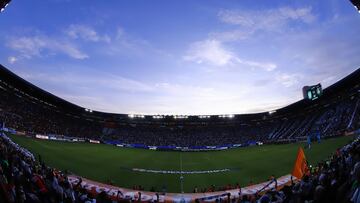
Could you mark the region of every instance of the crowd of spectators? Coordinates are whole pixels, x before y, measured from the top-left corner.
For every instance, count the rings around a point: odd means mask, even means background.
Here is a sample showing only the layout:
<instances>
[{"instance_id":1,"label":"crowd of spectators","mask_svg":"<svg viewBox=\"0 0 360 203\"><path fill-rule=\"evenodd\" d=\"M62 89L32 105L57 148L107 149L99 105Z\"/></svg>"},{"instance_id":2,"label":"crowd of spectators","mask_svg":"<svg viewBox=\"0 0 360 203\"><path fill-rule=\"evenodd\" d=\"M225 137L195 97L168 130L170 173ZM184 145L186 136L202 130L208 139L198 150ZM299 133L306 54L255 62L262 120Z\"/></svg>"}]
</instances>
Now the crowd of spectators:
<instances>
[{"instance_id":1,"label":"crowd of spectators","mask_svg":"<svg viewBox=\"0 0 360 203\"><path fill-rule=\"evenodd\" d=\"M36 161L31 153L20 147L5 136L0 136L0 202L9 203L90 203L108 203L112 202L104 192L96 196L93 195L83 188L80 180L77 185L72 185L67 177L67 173L62 173L46 166L41 160Z\"/></svg>"},{"instance_id":2,"label":"crowd of spectators","mask_svg":"<svg viewBox=\"0 0 360 203\"><path fill-rule=\"evenodd\" d=\"M195 125L174 125L170 126L158 124L138 124L114 125L112 130L104 132L105 124L65 113L28 95L17 93L5 87L0 86L0 121L8 127L31 134L50 134L65 135L77 137L114 140L124 143L140 144L160 146L199 146L220 145L244 143L252 140L268 142L306 137L313 132L320 133L323 137L342 134L346 131L352 131L360 128L360 101L359 94L339 99L329 100L328 104L305 110L301 113L278 117L274 119L268 118L238 122L226 122L214 125L210 123ZM104 192L96 197L89 193L79 184L73 185L69 182L66 173L61 173L47 166L39 160L35 160L31 153L19 147L5 136L0 136L0 199L9 202L112 202ZM356 141L336 151L330 160L321 163L311 169L311 173L298 182L283 188L279 191L269 191L262 195L243 195L239 198L228 199L232 202L287 202L291 203L306 202L352 202L360 203L360 142ZM210 187L206 189L195 188L194 192L207 192L231 189L240 187L231 185L220 188Z\"/></svg>"},{"instance_id":3,"label":"crowd of spectators","mask_svg":"<svg viewBox=\"0 0 360 203\"><path fill-rule=\"evenodd\" d=\"M256 198L259 203L268 203L272 202L281 203L300 203L304 202L311 203L347 203L351 202L356 203L360 203L360 144L359 140L357 140L337 150L330 159L320 163L316 166L309 169L309 173L302 178L302 180L285 187L278 191L274 190L266 192L264 195L252 195L244 196L240 202L255 202Z\"/></svg>"},{"instance_id":4,"label":"crowd of spectators","mask_svg":"<svg viewBox=\"0 0 360 203\"><path fill-rule=\"evenodd\" d=\"M36 160L31 153L15 144L7 136L0 136L0 202L11 203L17 202L22 203L43 202L50 203L61 202L78 203L113 202L140 201L136 199L128 200L119 198L118 200L112 200L105 192L95 195L82 187L81 180L75 185L70 183L66 173L61 173L45 165L41 160ZM266 192L249 195L242 194L240 186L229 186L223 190L239 188L239 197L230 197L216 200L216 202L247 203L300 203L304 202L313 203L346 203L351 202L356 203L360 203L360 141L358 139L336 150L329 160L320 163L316 166L309 168L309 172L300 181L295 181L279 190L274 189ZM196 192L203 192L196 189ZM199 199L195 202L202 202Z\"/></svg>"},{"instance_id":5,"label":"crowd of spectators","mask_svg":"<svg viewBox=\"0 0 360 203\"><path fill-rule=\"evenodd\" d=\"M271 142L281 140L297 139L306 137L313 133L320 133L322 137L335 136L351 130L360 128L359 116L360 108L358 107L359 99L350 99L328 106L323 109L318 109L312 110L304 114L294 115L285 118L267 119L255 122L249 121L244 121L241 123L234 123L218 125L176 126L169 127L165 126L148 125L124 126L117 128L112 135L107 136L108 139L117 140L123 143L128 143L143 144L151 146L206 146L236 144L243 144L249 141L254 141ZM354 118L352 116L355 111Z\"/></svg>"},{"instance_id":6,"label":"crowd of spectators","mask_svg":"<svg viewBox=\"0 0 360 203\"><path fill-rule=\"evenodd\" d=\"M50 105L42 103L35 99L6 89L0 88L0 119L6 126L17 130L18 131L24 131L28 134L40 134L44 135L48 134L65 135L69 135L77 137L99 137L101 134L102 126L98 123L93 122L60 112Z\"/></svg>"},{"instance_id":7,"label":"crowd of spectators","mask_svg":"<svg viewBox=\"0 0 360 203\"><path fill-rule=\"evenodd\" d=\"M214 202L249 203L360 203L360 142L359 138L354 141L341 148L337 149L333 154L330 159L317 164L317 166L309 167L308 173L305 174L301 180L293 181L279 190L278 189L274 189L249 195L241 194L241 187L239 190L239 198L236 198L229 196L225 201L219 198ZM195 202L201 202L199 199Z\"/></svg>"},{"instance_id":8,"label":"crowd of spectators","mask_svg":"<svg viewBox=\"0 0 360 203\"><path fill-rule=\"evenodd\" d=\"M177 121L173 120L170 126L167 121L161 122L149 121L139 122L135 120L118 121L113 117L99 116L101 120L94 120L90 117L83 116L82 113L70 113L25 93L17 91L13 88L0 83L0 120L8 127L31 134L49 135L49 134L92 139L99 139L103 141L110 141L127 144L140 144L150 146L173 146L180 147L243 144L250 141L274 142L303 139L313 133L320 133L322 137L340 135L347 131L360 129L360 96L357 86L347 92L339 92L339 95L332 95L329 99L319 103L315 102L297 111L265 116L259 116L254 119L238 119L225 118L215 122L205 120L193 123L184 121ZM107 126L108 119L112 123L111 127Z\"/></svg>"}]
</instances>

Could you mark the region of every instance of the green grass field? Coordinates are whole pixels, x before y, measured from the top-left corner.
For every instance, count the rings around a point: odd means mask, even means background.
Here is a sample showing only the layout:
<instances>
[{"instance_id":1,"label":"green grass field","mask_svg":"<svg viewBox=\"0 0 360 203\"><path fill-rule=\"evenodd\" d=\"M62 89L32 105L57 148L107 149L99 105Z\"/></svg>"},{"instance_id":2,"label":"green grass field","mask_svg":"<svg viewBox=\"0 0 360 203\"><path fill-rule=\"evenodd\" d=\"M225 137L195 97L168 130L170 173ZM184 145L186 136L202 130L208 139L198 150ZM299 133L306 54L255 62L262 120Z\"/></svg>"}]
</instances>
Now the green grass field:
<instances>
[{"instance_id":1,"label":"green grass field","mask_svg":"<svg viewBox=\"0 0 360 203\"><path fill-rule=\"evenodd\" d=\"M180 192L181 190L179 174L157 174L137 172L125 169L123 168L137 168L163 170L180 170L181 166L183 171L198 170L210 170L227 168L236 169L228 172L209 174L198 174L184 175L184 192L191 192L195 186L200 188L212 185L219 186L238 183L242 185L248 185L249 181L258 182L262 182L268 179L270 175L280 176L289 174L292 170L298 147L304 145L304 143L289 144L283 145L269 145L228 150L224 151L200 152L166 152L137 149L121 148L109 145L82 143L68 143L53 141L48 141L28 138L19 136L11 135L13 141L28 149L36 155L40 154L47 165L63 170L67 169L73 173L97 181L106 182L111 179L115 185L130 188L135 185L142 185L148 191L152 185L159 191L165 185L168 192ZM313 144L310 150L305 150L308 161L312 164L314 164L329 157L337 148L346 144L351 141L354 137L342 137L325 140L320 144Z\"/></svg>"}]
</instances>

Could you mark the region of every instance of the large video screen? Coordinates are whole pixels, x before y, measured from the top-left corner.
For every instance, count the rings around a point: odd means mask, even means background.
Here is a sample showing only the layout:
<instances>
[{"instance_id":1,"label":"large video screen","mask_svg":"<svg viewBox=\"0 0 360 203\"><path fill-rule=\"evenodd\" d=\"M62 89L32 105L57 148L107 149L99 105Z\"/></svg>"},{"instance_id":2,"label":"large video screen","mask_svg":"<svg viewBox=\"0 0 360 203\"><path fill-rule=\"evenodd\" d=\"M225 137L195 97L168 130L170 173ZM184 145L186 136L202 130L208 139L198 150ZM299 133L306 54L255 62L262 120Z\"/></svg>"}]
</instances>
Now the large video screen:
<instances>
[{"instance_id":1,"label":"large video screen","mask_svg":"<svg viewBox=\"0 0 360 203\"><path fill-rule=\"evenodd\" d=\"M303 91L304 99L314 100L319 98L322 94L322 88L320 82L319 84L311 86L307 86L303 87Z\"/></svg>"}]
</instances>

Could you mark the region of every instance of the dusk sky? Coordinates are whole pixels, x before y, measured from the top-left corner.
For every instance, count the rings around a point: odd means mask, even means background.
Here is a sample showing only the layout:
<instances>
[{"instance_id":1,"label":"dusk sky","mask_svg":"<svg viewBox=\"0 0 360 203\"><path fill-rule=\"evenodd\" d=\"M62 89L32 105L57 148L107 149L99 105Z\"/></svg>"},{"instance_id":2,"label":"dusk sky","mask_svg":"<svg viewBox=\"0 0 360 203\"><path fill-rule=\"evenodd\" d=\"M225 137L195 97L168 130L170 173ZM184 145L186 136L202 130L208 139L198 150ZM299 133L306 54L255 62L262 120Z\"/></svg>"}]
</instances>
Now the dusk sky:
<instances>
[{"instance_id":1,"label":"dusk sky","mask_svg":"<svg viewBox=\"0 0 360 203\"><path fill-rule=\"evenodd\" d=\"M348 0L307 0L303 1L281 0L181 0L176 1L148 0L106 0L102 1L88 0L13 0L4 12L0 14L0 63L25 79L58 96L83 107L101 111L119 113L160 114L228 114L261 112L277 109L302 99L302 86L320 83L326 88L360 67L360 15Z\"/></svg>"}]
</instances>

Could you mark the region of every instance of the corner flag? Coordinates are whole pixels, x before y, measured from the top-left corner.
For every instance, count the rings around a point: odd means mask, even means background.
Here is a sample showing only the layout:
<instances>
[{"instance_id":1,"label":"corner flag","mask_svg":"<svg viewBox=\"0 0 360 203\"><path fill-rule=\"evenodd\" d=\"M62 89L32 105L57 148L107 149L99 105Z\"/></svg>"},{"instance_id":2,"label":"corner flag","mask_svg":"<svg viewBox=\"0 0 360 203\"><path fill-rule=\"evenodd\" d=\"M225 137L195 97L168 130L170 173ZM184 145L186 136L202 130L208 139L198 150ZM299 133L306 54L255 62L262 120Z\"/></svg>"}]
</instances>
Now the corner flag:
<instances>
[{"instance_id":1,"label":"corner flag","mask_svg":"<svg viewBox=\"0 0 360 203\"><path fill-rule=\"evenodd\" d=\"M296 160L294 166L292 173L293 176L299 179L301 179L304 175L308 173L308 168L306 160L305 154L302 147L299 147Z\"/></svg>"}]
</instances>

